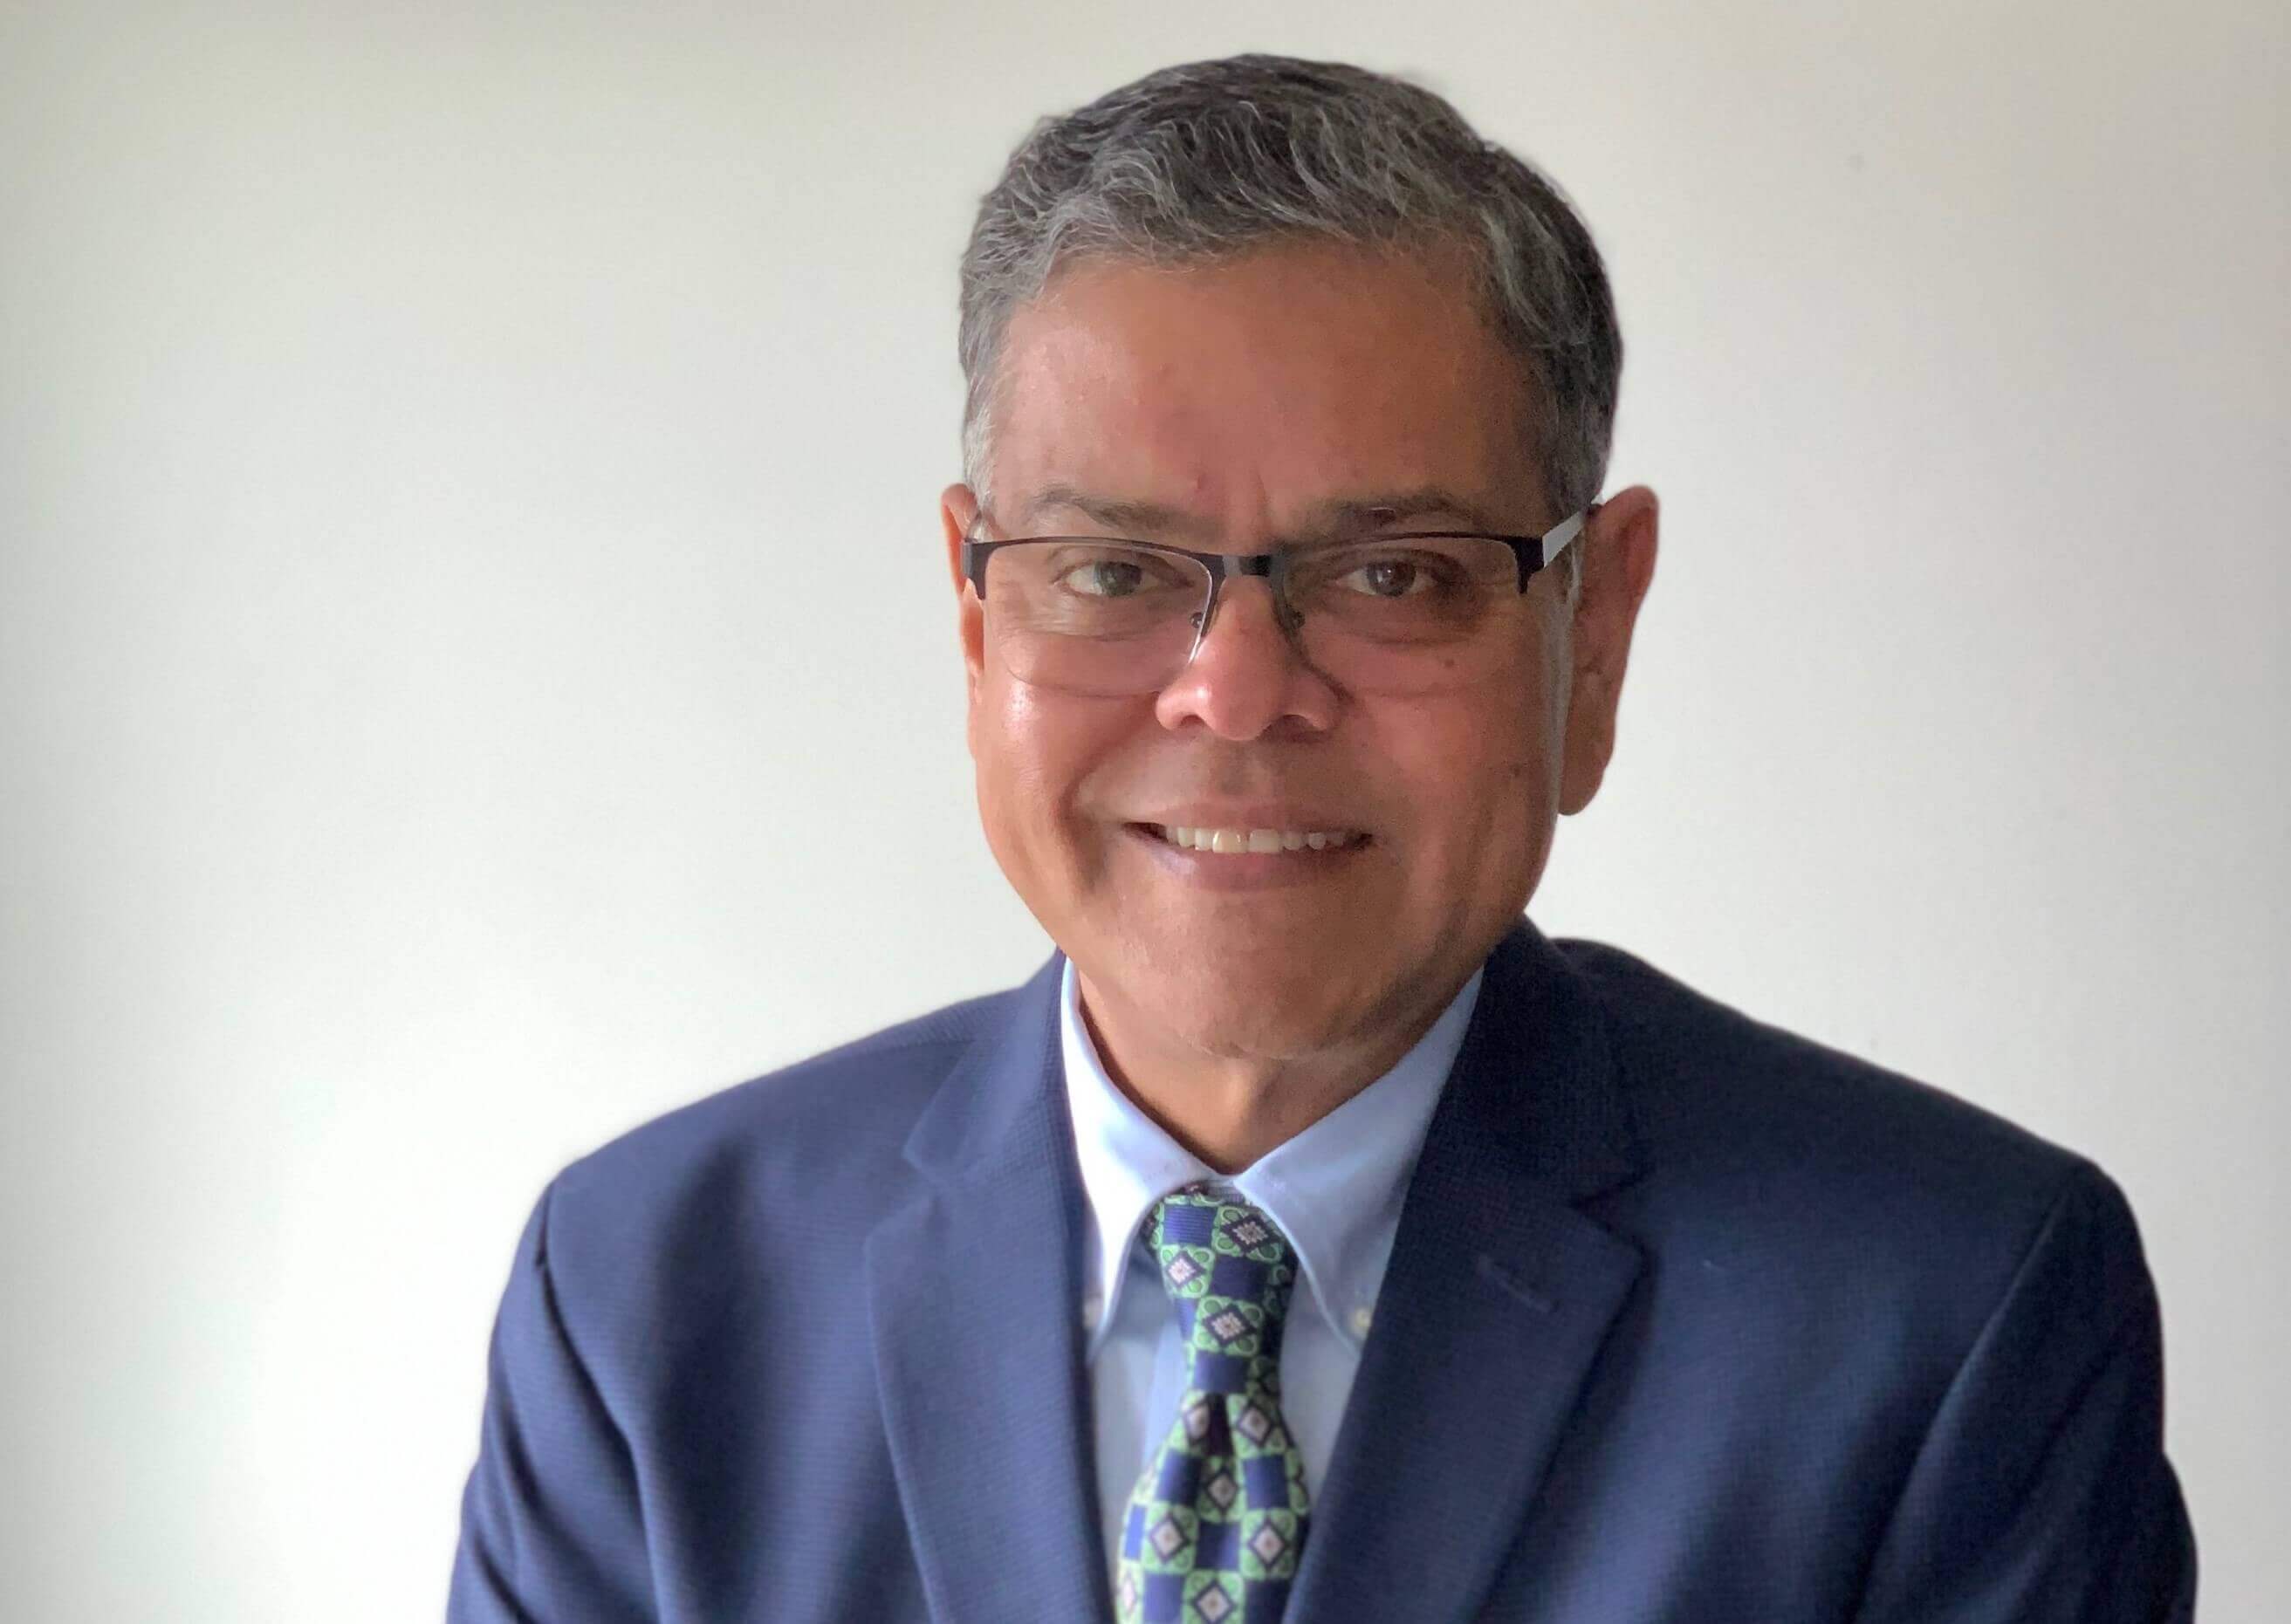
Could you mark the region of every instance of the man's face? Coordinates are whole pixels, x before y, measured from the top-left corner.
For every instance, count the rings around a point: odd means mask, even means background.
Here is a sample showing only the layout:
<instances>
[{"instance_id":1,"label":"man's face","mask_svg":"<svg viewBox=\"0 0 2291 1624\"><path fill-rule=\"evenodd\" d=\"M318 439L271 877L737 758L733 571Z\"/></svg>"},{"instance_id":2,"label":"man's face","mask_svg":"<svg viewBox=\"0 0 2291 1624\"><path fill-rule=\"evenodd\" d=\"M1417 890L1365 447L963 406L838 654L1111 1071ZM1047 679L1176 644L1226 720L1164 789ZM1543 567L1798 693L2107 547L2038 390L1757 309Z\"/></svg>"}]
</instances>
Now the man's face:
<instances>
[{"instance_id":1,"label":"man's face","mask_svg":"<svg viewBox=\"0 0 2291 1624\"><path fill-rule=\"evenodd\" d=\"M997 656L979 600L965 589L961 620L969 672L969 732L985 834L1011 884L1080 971L1092 1005L1195 1050L1235 1058L1302 1060L1420 1021L1478 962L1522 912L1545 863L1556 812L1588 800L1605 756L1603 729L1568 726L1572 662L1563 568L1544 570L1498 630L1499 647L1467 684L1406 698L1347 690L1309 664L1276 624L1263 580L1229 581L1199 653L1165 687L1133 697L1087 697L1026 686ZM1319 530L1331 505L1443 491L1452 501L1389 527L1539 534L1555 523L1529 461L1518 366L1483 324L1455 265L1331 248L1284 246L1220 266L1172 270L1101 263L1071 269L1009 326L990 484L999 535L1124 534L1213 552L1258 552ZM1344 847L1233 856L1179 849L1156 832L1162 824L1345 832ZM1109 502L1150 503L1176 516L1154 534L1098 523L1053 488ZM961 486L946 493L944 516L951 564L977 503Z\"/></svg>"}]
</instances>

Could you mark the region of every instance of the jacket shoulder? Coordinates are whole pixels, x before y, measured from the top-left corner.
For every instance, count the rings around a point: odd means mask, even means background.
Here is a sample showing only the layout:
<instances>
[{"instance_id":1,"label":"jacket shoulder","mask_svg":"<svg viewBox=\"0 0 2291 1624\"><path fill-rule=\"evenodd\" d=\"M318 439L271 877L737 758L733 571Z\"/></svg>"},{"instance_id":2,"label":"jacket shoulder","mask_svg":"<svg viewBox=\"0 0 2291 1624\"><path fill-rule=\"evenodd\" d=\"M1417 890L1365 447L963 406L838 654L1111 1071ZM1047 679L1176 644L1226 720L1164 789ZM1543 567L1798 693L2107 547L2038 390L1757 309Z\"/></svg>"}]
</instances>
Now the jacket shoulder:
<instances>
[{"instance_id":1,"label":"jacket shoulder","mask_svg":"<svg viewBox=\"0 0 2291 1624\"><path fill-rule=\"evenodd\" d=\"M1657 1186L1672 1193L1680 1210L1707 1214L1738 1243L1821 1257L1883 1275L1889 1265L1912 1274L1954 1258L1973 1275L2009 1270L2058 1203L2086 1186L2120 1210L2121 1193L2088 1159L1959 1096L1751 1017L1609 945L1572 940L1555 944L1599 1007L1620 1086Z\"/></svg>"},{"instance_id":2,"label":"jacket shoulder","mask_svg":"<svg viewBox=\"0 0 2291 1624\"><path fill-rule=\"evenodd\" d=\"M1644 1176L1622 1194L1616 1216L1674 1280L1705 1282L1740 1312L1781 1313L1802 1355L1851 1359L1855 1349L1879 1346L1935 1389L1962 1361L1998 1306L2028 1296L2032 1272L2056 1300L2082 1302L2098 1323L2114 1325L2154 1306L2138 1225L2120 1187L2091 1160L1953 1094L1754 1019L1609 945L1572 941L1556 945L1602 1011L1614 1073L1643 1154Z\"/></svg>"},{"instance_id":3,"label":"jacket shoulder","mask_svg":"<svg viewBox=\"0 0 2291 1624\"><path fill-rule=\"evenodd\" d=\"M976 1039L1020 995L1017 989L962 1000L675 1108L617 1137L568 1165L551 1186L552 1230L619 1250L610 1241L723 1226L737 1214L799 1196L816 1212L848 1211L856 1218L904 1181L896 1177L908 1133L938 1087Z\"/></svg>"},{"instance_id":4,"label":"jacket shoulder","mask_svg":"<svg viewBox=\"0 0 2291 1624\"><path fill-rule=\"evenodd\" d=\"M1594 994L1636 1122L1660 1149L1679 1155L1704 1144L1715 1153L1740 1156L1758 1146L1771 1158L1830 1162L1847 1172L1863 1157L1935 1173L1930 1163L1949 1163L1981 1179L2055 1187L2081 1157L2000 1115L1949 1091L1753 1017L1672 977L1630 953L1602 943L1566 939L1555 945Z\"/></svg>"}]
</instances>

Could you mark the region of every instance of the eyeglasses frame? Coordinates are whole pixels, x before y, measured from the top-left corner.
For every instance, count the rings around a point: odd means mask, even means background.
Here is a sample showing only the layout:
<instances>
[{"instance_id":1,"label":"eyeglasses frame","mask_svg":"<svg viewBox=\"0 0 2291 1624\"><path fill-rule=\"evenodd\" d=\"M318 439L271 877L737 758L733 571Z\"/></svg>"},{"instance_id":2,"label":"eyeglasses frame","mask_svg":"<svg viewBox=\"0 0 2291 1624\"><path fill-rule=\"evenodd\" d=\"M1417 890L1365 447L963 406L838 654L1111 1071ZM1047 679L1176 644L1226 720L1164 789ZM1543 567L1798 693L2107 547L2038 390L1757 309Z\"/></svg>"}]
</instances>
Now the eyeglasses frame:
<instances>
[{"instance_id":1,"label":"eyeglasses frame","mask_svg":"<svg viewBox=\"0 0 2291 1624\"><path fill-rule=\"evenodd\" d=\"M1055 542L1130 547L1191 560L1203 567L1209 577L1208 597L1195 621L1196 636L1186 658L1189 663L1209 632L1225 582L1236 576L1266 578L1273 594L1276 622L1292 637L1303 621L1286 592L1288 561L1298 550L1286 547L1266 552L1231 554L1208 552L1121 536L1045 535L983 541L967 535L960 546L962 572L983 605L986 599L985 577L991 555L1005 547ZM1518 590L1524 595L1536 574L1557 559L1602 504L1594 502L1540 535L1507 535L1459 530L1413 531L1360 537L1359 542L1428 540L1483 540L1502 542L1513 551L1518 573Z\"/></svg>"}]
</instances>

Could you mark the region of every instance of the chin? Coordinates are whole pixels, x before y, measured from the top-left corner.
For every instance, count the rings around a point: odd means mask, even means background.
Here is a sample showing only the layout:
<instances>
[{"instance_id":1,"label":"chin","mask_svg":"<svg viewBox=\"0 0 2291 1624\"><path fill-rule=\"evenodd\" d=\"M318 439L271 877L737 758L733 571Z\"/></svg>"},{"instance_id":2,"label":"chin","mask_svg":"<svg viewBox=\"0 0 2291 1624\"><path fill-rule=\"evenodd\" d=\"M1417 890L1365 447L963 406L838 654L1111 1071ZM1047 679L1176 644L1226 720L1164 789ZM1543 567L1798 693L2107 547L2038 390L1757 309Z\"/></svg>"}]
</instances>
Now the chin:
<instances>
[{"instance_id":1,"label":"chin","mask_svg":"<svg viewBox=\"0 0 2291 1624\"><path fill-rule=\"evenodd\" d=\"M1301 1060L1326 1052L1342 1043L1358 1024L1355 1012L1242 1006L1227 1001L1221 1004L1202 1003L1176 1010L1170 1024L1173 1033L1199 1052L1222 1058L1278 1062Z\"/></svg>"},{"instance_id":2,"label":"chin","mask_svg":"<svg viewBox=\"0 0 2291 1624\"><path fill-rule=\"evenodd\" d=\"M1269 965L1263 954L1212 952L1153 954L1123 961L1113 985L1123 999L1161 1020L1172 1035L1202 1052L1229 1057L1297 1058L1324 1051L1352 1038L1389 994L1389 982L1355 961L1339 966L1314 961L1314 955L1297 954Z\"/></svg>"}]
</instances>

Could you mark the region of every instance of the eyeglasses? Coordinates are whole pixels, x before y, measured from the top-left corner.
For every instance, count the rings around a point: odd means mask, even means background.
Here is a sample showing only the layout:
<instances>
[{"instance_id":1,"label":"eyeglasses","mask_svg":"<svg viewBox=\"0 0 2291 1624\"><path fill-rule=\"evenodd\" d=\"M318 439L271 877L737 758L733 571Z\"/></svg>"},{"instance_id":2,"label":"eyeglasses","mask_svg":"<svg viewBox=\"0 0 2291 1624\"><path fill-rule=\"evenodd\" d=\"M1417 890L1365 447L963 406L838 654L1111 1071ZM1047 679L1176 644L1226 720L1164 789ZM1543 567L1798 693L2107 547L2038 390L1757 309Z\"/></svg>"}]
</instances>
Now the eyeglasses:
<instances>
[{"instance_id":1,"label":"eyeglasses","mask_svg":"<svg viewBox=\"0 0 2291 1624\"><path fill-rule=\"evenodd\" d=\"M1045 536L991 540L966 537L961 546L962 569L985 607L985 635L1012 677L1031 685L1085 695L1113 696L1157 691L1177 678L1207 638L1225 584L1237 575L1263 577L1271 588L1275 621L1306 662L1335 683L1356 692L1406 695L1469 685L1487 674L1505 649L1504 628L1518 623L1529 583L1579 535L1596 502L1539 535L1408 533L1237 555L1200 552L1155 543L1098 536Z\"/></svg>"}]
</instances>

